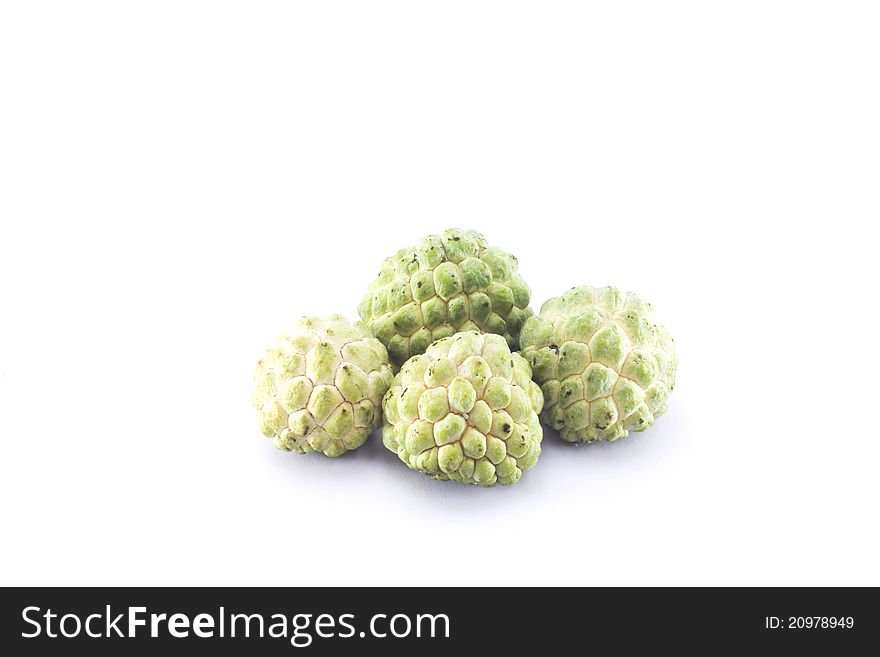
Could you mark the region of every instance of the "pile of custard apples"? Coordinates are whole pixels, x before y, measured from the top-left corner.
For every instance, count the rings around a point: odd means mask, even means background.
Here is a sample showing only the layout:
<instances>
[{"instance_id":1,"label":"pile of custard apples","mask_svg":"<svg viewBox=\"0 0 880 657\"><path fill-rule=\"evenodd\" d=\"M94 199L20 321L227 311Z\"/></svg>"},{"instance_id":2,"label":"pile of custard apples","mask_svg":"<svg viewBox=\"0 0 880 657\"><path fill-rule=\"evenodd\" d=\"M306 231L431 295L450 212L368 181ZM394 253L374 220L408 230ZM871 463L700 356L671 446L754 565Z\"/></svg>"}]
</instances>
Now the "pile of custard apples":
<instances>
[{"instance_id":1,"label":"pile of custard apples","mask_svg":"<svg viewBox=\"0 0 880 657\"><path fill-rule=\"evenodd\" d=\"M450 229L439 235L431 235L385 259L357 309L362 321L351 323L344 316L304 317L268 351L256 366L253 402L259 413L259 428L280 449L304 454L319 452L334 458L359 447L381 426L383 444L411 468L436 479L486 486L514 484L537 463L541 453L542 423L556 430L563 440L573 443L620 440L631 431L645 431L665 410L674 385L677 360L669 331L655 320L653 306L635 294L612 287L577 286L545 302L536 316L529 306L530 289L517 271L517 258L487 242L478 231Z\"/></svg>"}]
</instances>

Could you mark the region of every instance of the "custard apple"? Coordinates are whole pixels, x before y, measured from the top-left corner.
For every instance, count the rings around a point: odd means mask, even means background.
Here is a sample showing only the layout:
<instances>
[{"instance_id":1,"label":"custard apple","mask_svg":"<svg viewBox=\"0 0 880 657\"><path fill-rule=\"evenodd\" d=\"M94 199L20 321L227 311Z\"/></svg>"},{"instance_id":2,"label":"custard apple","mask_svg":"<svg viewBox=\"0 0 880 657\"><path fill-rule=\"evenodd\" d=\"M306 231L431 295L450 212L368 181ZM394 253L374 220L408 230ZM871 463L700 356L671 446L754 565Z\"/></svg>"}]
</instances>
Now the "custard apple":
<instances>
[{"instance_id":1,"label":"custard apple","mask_svg":"<svg viewBox=\"0 0 880 657\"><path fill-rule=\"evenodd\" d=\"M440 339L429 346L424 354L414 356L406 361L394 379L383 400L384 417L383 442L388 449L397 453L400 459L410 467L436 479L488 486L514 483L534 465L541 453L542 430L538 416L543 406L543 396L539 386L532 381L530 366L516 353L511 353L506 340L498 335L468 331Z\"/></svg>"},{"instance_id":2,"label":"custard apple","mask_svg":"<svg viewBox=\"0 0 880 657\"><path fill-rule=\"evenodd\" d=\"M570 442L612 441L625 437L629 430L644 431L666 410L668 396L674 386L677 361L672 338L666 328L655 323L653 306L632 293L626 293L615 287L594 288L583 286L573 288L561 296L547 300L539 313L526 321L521 333L522 355L531 365L534 379L541 387L546 401L541 420L559 431L563 439Z\"/></svg>"},{"instance_id":3,"label":"custard apple","mask_svg":"<svg viewBox=\"0 0 880 657\"><path fill-rule=\"evenodd\" d=\"M361 446L381 423L381 400L394 376L386 348L372 336L367 326L361 322L351 323L340 314L326 317L302 317L291 332L281 337L257 364L253 402L259 413L259 428L279 449L301 453L322 452L328 456L335 457Z\"/></svg>"},{"instance_id":4,"label":"custard apple","mask_svg":"<svg viewBox=\"0 0 880 657\"><path fill-rule=\"evenodd\" d=\"M377 279L372 282L358 309L361 318L367 322L375 335L388 349L392 363L398 367L411 356L423 353L432 342L461 331L478 330L503 336L512 350L518 348L518 337L525 318L533 314L529 307L530 289L517 272L517 258L498 248L489 247L483 235L471 230L447 229L442 236L431 235L419 241L416 246L402 249L383 262Z\"/></svg>"}]
</instances>

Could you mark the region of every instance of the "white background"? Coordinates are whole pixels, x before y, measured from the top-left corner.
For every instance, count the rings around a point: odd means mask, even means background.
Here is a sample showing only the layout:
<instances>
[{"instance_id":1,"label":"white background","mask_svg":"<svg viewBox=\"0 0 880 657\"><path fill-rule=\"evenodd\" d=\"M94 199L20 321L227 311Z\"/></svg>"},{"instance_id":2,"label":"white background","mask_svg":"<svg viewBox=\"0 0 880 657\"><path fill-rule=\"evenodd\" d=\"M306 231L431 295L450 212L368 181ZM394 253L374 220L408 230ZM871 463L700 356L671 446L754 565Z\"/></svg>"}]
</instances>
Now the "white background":
<instances>
[{"instance_id":1,"label":"white background","mask_svg":"<svg viewBox=\"0 0 880 657\"><path fill-rule=\"evenodd\" d=\"M880 215L880 13L872 2L764 2L583 3L387 2L4 2L0 11L0 521L0 584L222 585L375 584L441 585L544 584L879 584L877 221ZM448 226L475 228L519 258L535 306L575 284L615 284L647 296L675 336L681 363L669 411L647 432L616 444L570 447L546 429L542 459L515 487L486 490L440 483L408 470L377 440L339 460L282 453L258 432L250 400L253 365L273 339L302 314L355 313L357 304L384 256Z\"/></svg>"}]
</instances>

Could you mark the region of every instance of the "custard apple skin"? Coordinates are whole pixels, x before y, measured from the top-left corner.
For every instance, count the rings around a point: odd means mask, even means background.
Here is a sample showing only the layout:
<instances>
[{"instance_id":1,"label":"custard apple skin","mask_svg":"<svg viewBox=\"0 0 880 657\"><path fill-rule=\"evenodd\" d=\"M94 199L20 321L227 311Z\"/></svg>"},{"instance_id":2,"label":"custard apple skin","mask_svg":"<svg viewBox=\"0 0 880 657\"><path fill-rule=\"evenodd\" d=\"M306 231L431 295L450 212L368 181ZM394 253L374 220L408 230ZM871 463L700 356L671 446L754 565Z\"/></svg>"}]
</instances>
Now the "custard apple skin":
<instances>
[{"instance_id":1,"label":"custard apple skin","mask_svg":"<svg viewBox=\"0 0 880 657\"><path fill-rule=\"evenodd\" d=\"M542 429L538 417L543 405L543 396L539 386L533 382L528 364L519 354L511 352L503 336L469 331L440 339L429 346L424 354L413 356L403 364L383 399L384 418L383 444L411 468L437 479L486 486L513 484L536 463L541 453Z\"/></svg>"},{"instance_id":2,"label":"custard apple skin","mask_svg":"<svg viewBox=\"0 0 880 657\"><path fill-rule=\"evenodd\" d=\"M502 335L512 350L517 349L520 330L526 318L534 313L529 307L530 290L517 271L518 264L515 257L501 249L489 246L481 234L472 230L447 229L441 236L431 235L420 240L415 246L402 249L384 261L378 276L370 285L358 309L361 318L368 323L374 334L388 349L392 363L398 367L411 356L423 353L432 342L459 332L473 330Z\"/></svg>"},{"instance_id":3,"label":"custard apple skin","mask_svg":"<svg viewBox=\"0 0 880 657\"><path fill-rule=\"evenodd\" d=\"M273 439L277 448L302 454L320 452L333 458L360 447L381 423L381 400L394 376L386 348L373 336L363 322L352 323L339 314L325 317L302 317L288 334L283 335L256 365L253 405L259 410L259 426L263 434Z\"/></svg>"},{"instance_id":4,"label":"custard apple skin","mask_svg":"<svg viewBox=\"0 0 880 657\"><path fill-rule=\"evenodd\" d=\"M542 422L559 431L562 438L569 442L613 441L626 437L629 431L645 431L667 408L667 399L674 386L677 361L672 338L667 329L655 322L653 306L633 293L626 293L615 287L595 288L581 285L545 302L539 314L527 319L521 333L522 355L531 366L534 380L541 385L545 400Z\"/></svg>"}]
</instances>

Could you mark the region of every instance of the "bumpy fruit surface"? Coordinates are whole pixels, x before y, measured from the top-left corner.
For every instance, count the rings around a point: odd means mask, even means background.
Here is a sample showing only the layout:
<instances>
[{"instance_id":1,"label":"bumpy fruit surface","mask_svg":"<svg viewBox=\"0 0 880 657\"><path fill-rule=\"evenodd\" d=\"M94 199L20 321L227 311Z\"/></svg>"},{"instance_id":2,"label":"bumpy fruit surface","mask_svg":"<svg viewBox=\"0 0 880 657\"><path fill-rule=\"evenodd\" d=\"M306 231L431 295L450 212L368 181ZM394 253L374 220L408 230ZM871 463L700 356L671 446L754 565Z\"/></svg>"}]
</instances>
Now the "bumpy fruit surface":
<instances>
[{"instance_id":1,"label":"bumpy fruit surface","mask_svg":"<svg viewBox=\"0 0 880 657\"><path fill-rule=\"evenodd\" d=\"M392 362L398 367L411 356L423 353L432 342L459 332L477 330L504 336L511 349L518 349L518 338L524 320L533 313L528 307L531 291L517 272L517 259L501 249L488 246L484 237L477 232L448 229L441 236L431 235L419 241L416 246L403 249L383 262L377 279L372 282L358 309L362 319L367 321L374 334L388 349Z\"/></svg>"},{"instance_id":2,"label":"bumpy fruit surface","mask_svg":"<svg viewBox=\"0 0 880 657\"><path fill-rule=\"evenodd\" d=\"M563 439L570 442L612 441L625 437L629 431L643 431L666 410L668 396L674 386L677 362L672 339L666 328L655 323L653 307L633 293L625 293L615 287L595 288L582 285L544 303L539 315L527 319L521 334L522 355L532 367L534 378L541 386L546 401L541 420L559 431Z\"/></svg>"},{"instance_id":3,"label":"bumpy fruit surface","mask_svg":"<svg viewBox=\"0 0 880 657\"><path fill-rule=\"evenodd\" d=\"M362 322L351 323L340 314L326 317L303 317L289 334L283 335L257 364L253 402L259 413L259 428L279 449L301 453L321 452L333 458L361 446L381 422L381 401L394 375L385 348Z\"/></svg>"},{"instance_id":4,"label":"bumpy fruit surface","mask_svg":"<svg viewBox=\"0 0 880 657\"><path fill-rule=\"evenodd\" d=\"M385 419L382 442L410 467L436 479L488 486L514 483L535 464L541 452L542 429L538 417L544 401L541 390L532 380L529 365L517 354L511 352L504 338L498 335L464 332L434 342L424 354L409 358L395 377L383 400Z\"/></svg>"}]
</instances>

